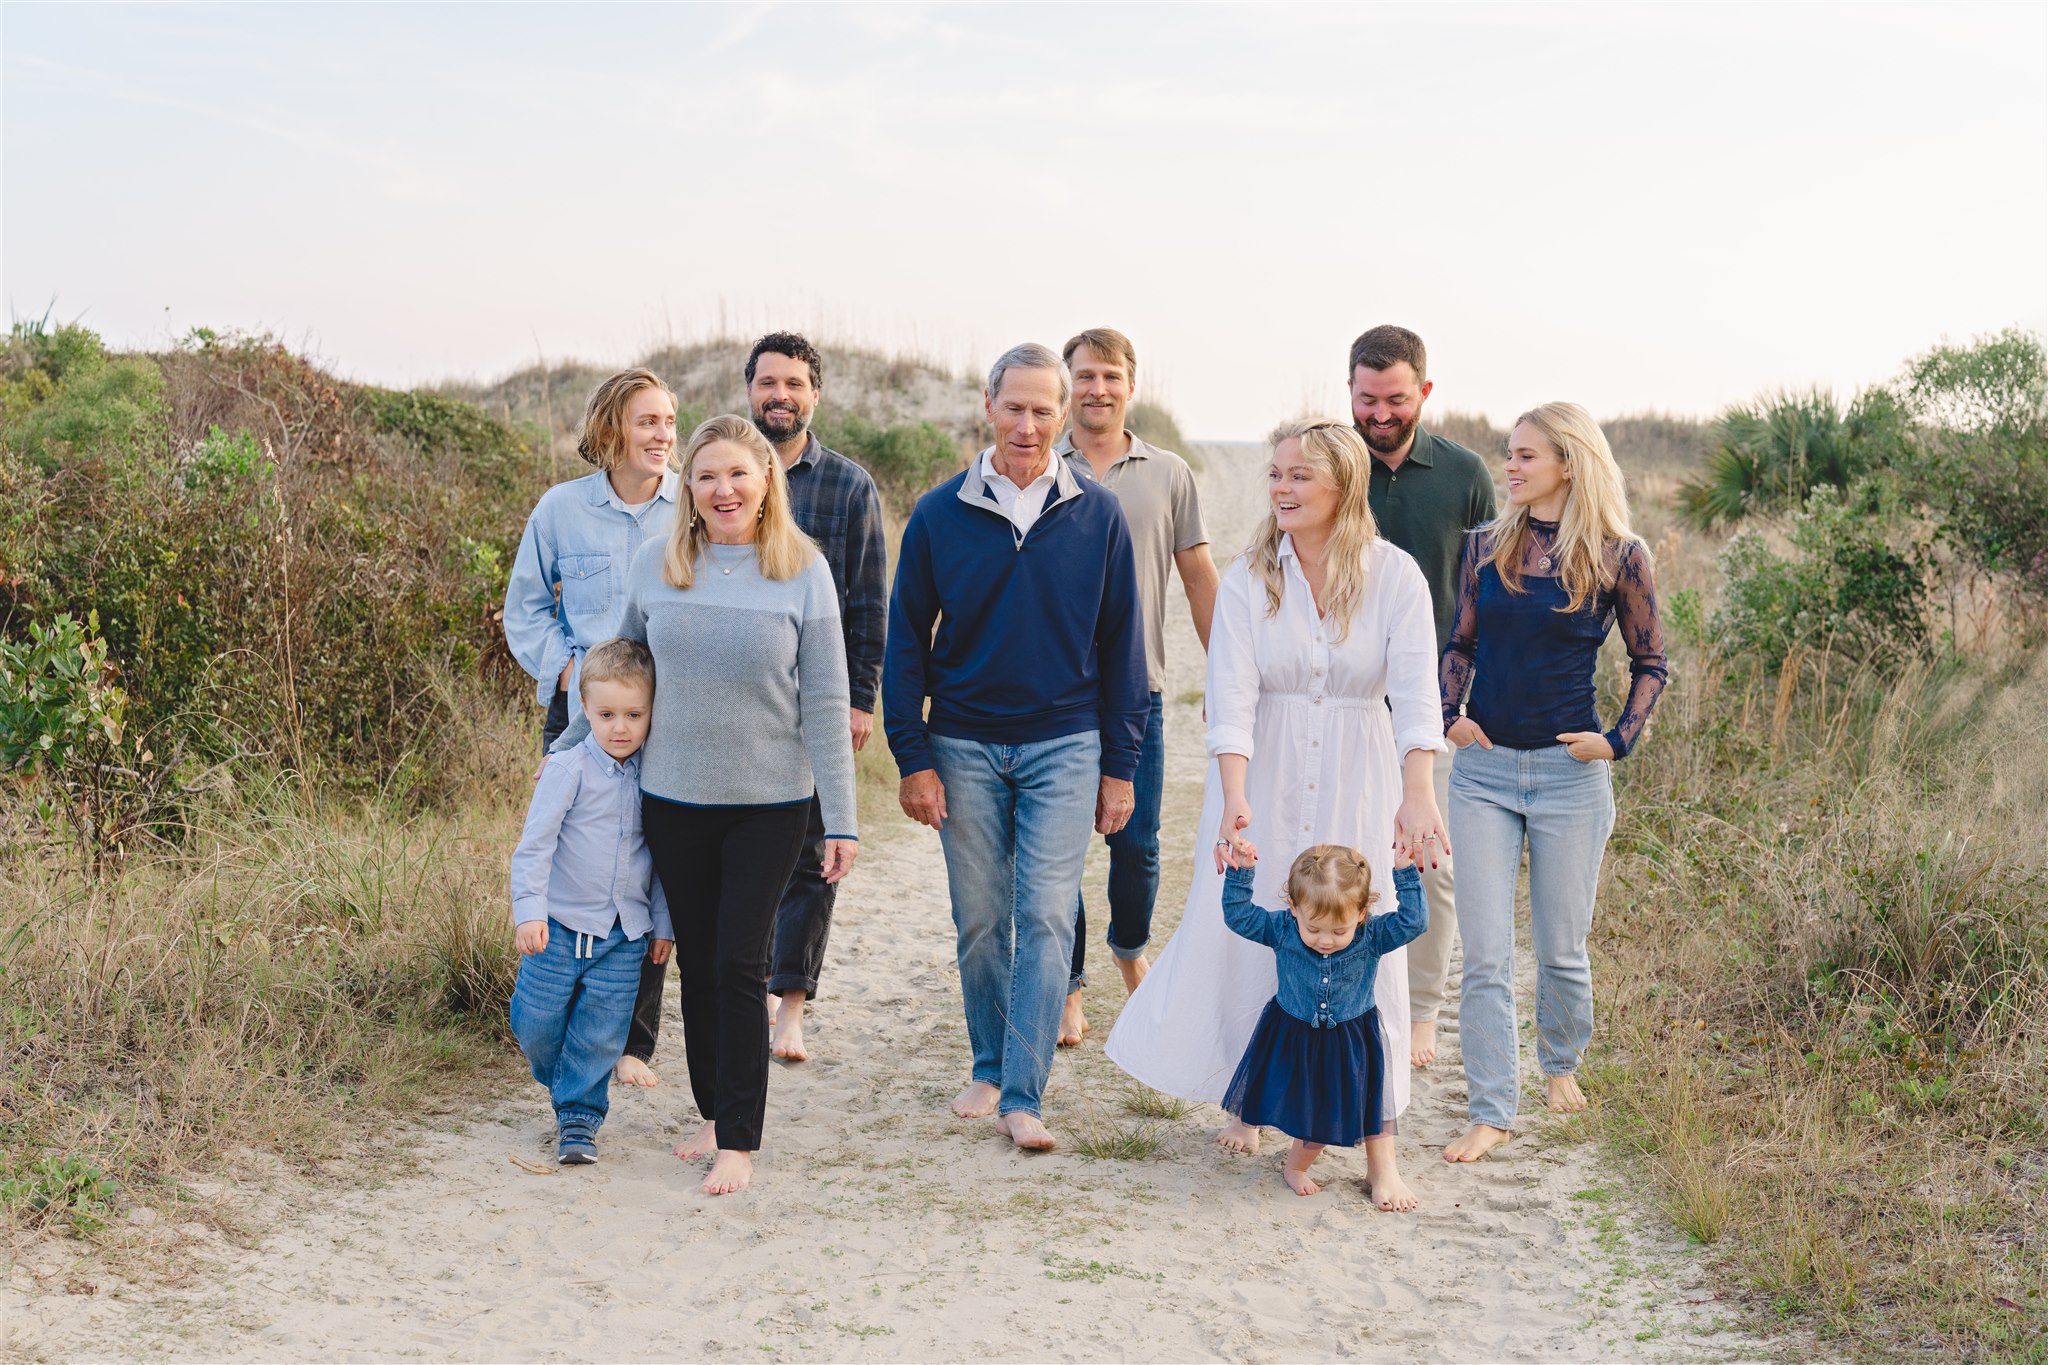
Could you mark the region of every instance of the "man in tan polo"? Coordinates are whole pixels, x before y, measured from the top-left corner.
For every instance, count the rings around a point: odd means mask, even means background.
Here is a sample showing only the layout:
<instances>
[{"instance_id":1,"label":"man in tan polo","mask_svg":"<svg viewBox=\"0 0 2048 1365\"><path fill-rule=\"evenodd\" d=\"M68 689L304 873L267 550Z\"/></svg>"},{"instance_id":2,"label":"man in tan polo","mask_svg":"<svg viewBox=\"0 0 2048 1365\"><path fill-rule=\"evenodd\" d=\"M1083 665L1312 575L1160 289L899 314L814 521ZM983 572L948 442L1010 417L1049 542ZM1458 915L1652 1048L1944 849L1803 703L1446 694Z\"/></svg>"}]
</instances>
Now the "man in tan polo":
<instances>
[{"instance_id":1,"label":"man in tan polo","mask_svg":"<svg viewBox=\"0 0 2048 1365\"><path fill-rule=\"evenodd\" d=\"M1117 497L1129 527L1143 612L1150 710L1134 786L1135 808L1124 829L1105 838L1110 852L1107 941L1128 991L1134 991L1149 967L1145 954L1159 881L1159 827L1164 778L1163 728L1164 626L1169 569L1178 571L1199 637L1206 650L1219 575L1207 543L1193 473L1181 455L1148 444L1126 428L1125 418L1136 391L1136 359L1131 340L1111 328L1090 328L1067 342L1063 356L1073 376L1071 429L1056 449L1076 477L1100 483ZM1059 1044L1077 1045L1088 1030L1080 991L1085 982L1086 896L1078 898L1070 989L1061 1021Z\"/></svg>"}]
</instances>

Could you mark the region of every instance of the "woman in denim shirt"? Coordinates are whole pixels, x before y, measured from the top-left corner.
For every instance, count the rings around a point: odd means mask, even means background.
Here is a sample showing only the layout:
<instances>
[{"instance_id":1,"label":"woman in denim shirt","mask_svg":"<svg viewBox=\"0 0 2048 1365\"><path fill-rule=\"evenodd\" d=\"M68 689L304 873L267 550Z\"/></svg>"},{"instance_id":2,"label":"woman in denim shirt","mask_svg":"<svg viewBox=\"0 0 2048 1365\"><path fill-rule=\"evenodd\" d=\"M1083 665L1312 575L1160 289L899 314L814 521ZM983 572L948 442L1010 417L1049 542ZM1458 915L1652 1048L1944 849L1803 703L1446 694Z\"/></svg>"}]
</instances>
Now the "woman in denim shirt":
<instances>
[{"instance_id":1,"label":"woman in denim shirt","mask_svg":"<svg viewBox=\"0 0 2048 1365\"><path fill-rule=\"evenodd\" d=\"M1527 846L1531 929L1536 955L1537 1052L1552 1110L1570 1112L1587 1105L1574 1076L1592 1036L1593 1012L1587 944L1601 862L1615 816L1609 764L1632 751L1665 684L1667 670L1649 553L1630 528L1622 475L1596 422L1577 404L1548 403L1522 415L1511 432L1506 467L1509 509L1467 537L1452 632L1439 666L1447 738L1457 747L1450 783L1450 826L1460 853L1457 917L1464 950L1460 1029L1471 1128L1444 1151L1448 1162L1472 1162L1509 1138L1519 1104L1519 1057L1513 945L1516 878ZM1594 663L1611 626L1618 624L1630 661L1631 685L1616 725L1602 733L1595 704Z\"/></svg>"},{"instance_id":2,"label":"woman in denim shirt","mask_svg":"<svg viewBox=\"0 0 2048 1365\"><path fill-rule=\"evenodd\" d=\"M1320 1192L1306 1172L1327 1145L1353 1146L1382 1132L1386 1057L1374 991L1381 958L1419 937L1427 929L1427 908L1417 870L1405 856L1397 861L1393 874L1399 908L1391 914L1368 918L1378 895L1372 888L1370 865L1358 850L1334 844L1316 844L1294 859L1286 883L1287 911L1265 911L1251 901L1256 849L1240 838L1230 851L1222 904L1224 921L1236 935L1274 949L1278 990L1263 1012L1223 1099L1224 1109L1249 1127L1275 1126L1294 1139L1282 1169L1287 1185L1302 1197Z\"/></svg>"},{"instance_id":3,"label":"woman in denim shirt","mask_svg":"<svg viewBox=\"0 0 2048 1365\"><path fill-rule=\"evenodd\" d=\"M676 441L675 397L650 370L639 368L619 372L602 383L588 401L578 453L599 472L551 487L529 517L509 576L502 622L510 653L537 682L536 699L548 708L543 730L544 748L566 729L577 701L575 664L590 647L615 635L624 602L624 579L634 553L645 541L666 539L675 520L678 476L672 464Z\"/></svg>"}]
</instances>

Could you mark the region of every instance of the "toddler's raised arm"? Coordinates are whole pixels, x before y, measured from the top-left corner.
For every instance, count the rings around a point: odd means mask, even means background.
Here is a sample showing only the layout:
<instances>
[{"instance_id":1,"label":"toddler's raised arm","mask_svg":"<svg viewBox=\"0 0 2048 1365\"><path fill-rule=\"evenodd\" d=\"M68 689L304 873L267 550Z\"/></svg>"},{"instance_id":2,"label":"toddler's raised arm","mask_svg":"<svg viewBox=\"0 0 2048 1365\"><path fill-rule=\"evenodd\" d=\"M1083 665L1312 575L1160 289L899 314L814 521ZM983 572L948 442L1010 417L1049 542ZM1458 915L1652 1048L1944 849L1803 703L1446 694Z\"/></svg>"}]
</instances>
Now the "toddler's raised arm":
<instances>
[{"instance_id":1,"label":"toddler's raised arm","mask_svg":"<svg viewBox=\"0 0 2048 1365\"><path fill-rule=\"evenodd\" d=\"M1397 899L1397 909L1393 914L1374 916L1367 919L1362 927L1372 951L1383 955L1420 937L1428 927L1428 907L1418 870L1411 865L1395 869L1393 876Z\"/></svg>"},{"instance_id":2,"label":"toddler's raised arm","mask_svg":"<svg viewBox=\"0 0 2048 1365\"><path fill-rule=\"evenodd\" d=\"M1275 925L1281 917L1254 904L1250 897L1255 869L1249 865L1230 869L1225 873L1222 906L1226 925L1239 936L1269 946L1275 946Z\"/></svg>"}]
</instances>

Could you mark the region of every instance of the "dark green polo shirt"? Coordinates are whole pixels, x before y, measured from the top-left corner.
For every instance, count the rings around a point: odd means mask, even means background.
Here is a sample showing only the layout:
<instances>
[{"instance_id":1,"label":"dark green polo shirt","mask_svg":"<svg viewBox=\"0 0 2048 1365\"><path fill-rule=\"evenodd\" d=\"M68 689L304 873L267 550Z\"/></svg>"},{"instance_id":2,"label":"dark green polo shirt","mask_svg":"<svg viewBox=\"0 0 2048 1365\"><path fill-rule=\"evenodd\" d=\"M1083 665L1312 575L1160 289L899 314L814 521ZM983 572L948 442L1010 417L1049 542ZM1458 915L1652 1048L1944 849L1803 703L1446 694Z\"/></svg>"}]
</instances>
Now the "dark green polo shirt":
<instances>
[{"instance_id":1,"label":"dark green polo shirt","mask_svg":"<svg viewBox=\"0 0 2048 1365\"><path fill-rule=\"evenodd\" d=\"M1376 455L1371 461L1369 503L1380 534L1413 557L1428 582L1434 604L1439 652L1447 644L1456 607L1458 570L1465 531L1495 517L1496 497L1493 479L1481 456L1468 448L1418 427L1410 453L1392 474Z\"/></svg>"}]
</instances>

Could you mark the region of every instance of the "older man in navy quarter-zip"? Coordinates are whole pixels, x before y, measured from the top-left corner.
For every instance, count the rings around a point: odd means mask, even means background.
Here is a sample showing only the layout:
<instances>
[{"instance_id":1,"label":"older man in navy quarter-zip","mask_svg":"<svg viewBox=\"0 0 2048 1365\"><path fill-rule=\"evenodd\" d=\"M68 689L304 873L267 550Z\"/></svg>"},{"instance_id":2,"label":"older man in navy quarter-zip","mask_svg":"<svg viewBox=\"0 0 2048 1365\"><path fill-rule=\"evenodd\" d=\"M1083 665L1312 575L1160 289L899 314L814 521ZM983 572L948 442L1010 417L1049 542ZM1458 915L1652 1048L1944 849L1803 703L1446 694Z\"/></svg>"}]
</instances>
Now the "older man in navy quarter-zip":
<instances>
[{"instance_id":1,"label":"older man in navy quarter-zip","mask_svg":"<svg viewBox=\"0 0 2048 1365\"><path fill-rule=\"evenodd\" d=\"M1054 1054L1073 945L1074 913L1090 831L1113 834L1127 822L1149 706L1142 612L1130 535L1114 494L1080 479L1053 452L1072 396L1069 370L1056 352L1029 343L1007 351L992 367L984 402L995 440L962 473L921 497L905 529L890 607L883 685L884 728L902 777L899 799L905 813L940 832L945 853L972 1059L970 1082L951 1104L963 1119L996 1115L996 1128L1023 1150L1049 1150L1057 1144L1040 1119L1040 1100Z\"/></svg>"}]
</instances>

